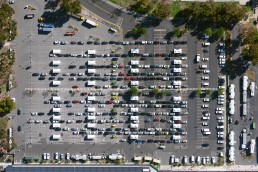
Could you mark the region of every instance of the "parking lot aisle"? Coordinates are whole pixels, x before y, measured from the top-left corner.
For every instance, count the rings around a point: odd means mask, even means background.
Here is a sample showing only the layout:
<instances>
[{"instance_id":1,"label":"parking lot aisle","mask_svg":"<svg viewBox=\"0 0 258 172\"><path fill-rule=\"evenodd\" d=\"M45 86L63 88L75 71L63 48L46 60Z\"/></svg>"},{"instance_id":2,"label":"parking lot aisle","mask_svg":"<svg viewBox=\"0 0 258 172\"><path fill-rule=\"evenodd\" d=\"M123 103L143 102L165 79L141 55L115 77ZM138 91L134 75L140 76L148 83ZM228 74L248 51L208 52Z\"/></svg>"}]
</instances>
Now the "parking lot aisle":
<instances>
[{"instance_id":1,"label":"parking lot aisle","mask_svg":"<svg viewBox=\"0 0 258 172\"><path fill-rule=\"evenodd\" d=\"M197 104L196 108L197 112L197 123L195 129L196 127L196 145L198 149L203 143L203 135L201 131L202 127L203 129L202 124L202 118L203 114L202 116L203 109L201 107L202 103L202 99L198 97L196 97L197 99Z\"/></svg>"},{"instance_id":2,"label":"parking lot aisle","mask_svg":"<svg viewBox=\"0 0 258 172\"><path fill-rule=\"evenodd\" d=\"M154 37L154 41L163 41L166 34L166 29L154 29L153 31ZM157 53L165 53L166 51L166 45L156 44L154 44L154 52Z\"/></svg>"}]
</instances>

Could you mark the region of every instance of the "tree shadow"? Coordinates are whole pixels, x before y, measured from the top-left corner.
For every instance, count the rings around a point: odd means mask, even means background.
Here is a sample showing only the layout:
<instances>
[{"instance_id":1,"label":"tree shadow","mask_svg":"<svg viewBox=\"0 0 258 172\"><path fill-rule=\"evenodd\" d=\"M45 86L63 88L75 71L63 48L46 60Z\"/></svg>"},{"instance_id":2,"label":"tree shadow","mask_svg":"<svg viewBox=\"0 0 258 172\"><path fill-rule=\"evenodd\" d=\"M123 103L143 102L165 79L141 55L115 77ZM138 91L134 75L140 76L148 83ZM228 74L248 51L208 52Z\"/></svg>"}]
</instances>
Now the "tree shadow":
<instances>
[{"instance_id":1,"label":"tree shadow","mask_svg":"<svg viewBox=\"0 0 258 172\"><path fill-rule=\"evenodd\" d=\"M42 15L43 19L44 17L46 22L50 22L54 24L55 27L62 27L65 23L69 21L70 17L68 14L59 9L57 10L52 12L50 11L45 11Z\"/></svg>"},{"instance_id":2,"label":"tree shadow","mask_svg":"<svg viewBox=\"0 0 258 172\"><path fill-rule=\"evenodd\" d=\"M60 1L52 1L48 0L50 1L44 0L48 3L46 3L44 9L47 10L55 10L58 6L58 2Z\"/></svg>"},{"instance_id":3,"label":"tree shadow","mask_svg":"<svg viewBox=\"0 0 258 172\"><path fill-rule=\"evenodd\" d=\"M116 7L116 9L112 11L112 15L113 14L117 16L121 16L123 12L122 9L117 9Z\"/></svg>"},{"instance_id":4,"label":"tree shadow","mask_svg":"<svg viewBox=\"0 0 258 172\"><path fill-rule=\"evenodd\" d=\"M154 17L147 17L143 18L143 20L137 25L140 27L146 27L144 28L148 27L146 28L151 27L155 27L159 26L162 20L159 19Z\"/></svg>"},{"instance_id":5,"label":"tree shadow","mask_svg":"<svg viewBox=\"0 0 258 172\"><path fill-rule=\"evenodd\" d=\"M190 100L191 99L194 99L196 96L196 91L192 91L189 95Z\"/></svg>"}]
</instances>

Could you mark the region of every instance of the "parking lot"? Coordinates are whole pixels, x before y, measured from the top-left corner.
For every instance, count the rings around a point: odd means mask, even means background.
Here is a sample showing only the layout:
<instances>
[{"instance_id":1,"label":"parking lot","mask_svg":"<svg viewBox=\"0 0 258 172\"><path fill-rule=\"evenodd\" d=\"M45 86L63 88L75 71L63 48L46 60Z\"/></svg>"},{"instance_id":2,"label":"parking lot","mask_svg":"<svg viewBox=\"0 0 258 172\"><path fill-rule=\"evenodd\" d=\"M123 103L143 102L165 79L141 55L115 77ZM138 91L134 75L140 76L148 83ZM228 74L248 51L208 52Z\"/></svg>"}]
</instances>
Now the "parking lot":
<instances>
[{"instance_id":1,"label":"parking lot","mask_svg":"<svg viewBox=\"0 0 258 172\"><path fill-rule=\"evenodd\" d=\"M142 154L154 156L160 159L165 164L169 163L170 155L181 157L186 156L217 157L218 153L218 147L223 147L225 141L220 141L224 136L224 129L217 126L224 126L224 110L215 108L225 108L225 99L218 105L217 97L212 94L218 90L218 82L219 70L217 57L218 43L206 44L208 40L198 40L189 34L179 38L174 38L170 41L163 39L169 31L161 26L149 31L154 39L149 39L143 36L136 40L124 39L108 32L110 28L100 23L98 27L89 29L83 26L81 22L71 19L60 28L54 28L53 32L45 35L38 34L37 19L42 14L36 13L33 19L22 20L17 24L23 26L16 41L15 52L22 58L17 59L16 74L18 86L10 94L17 99L17 107L22 113L12 120L11 124L13 128L21 127L15 135L19 151L23 149L27 153L21 154L16 158L27 155L33 155L28 145L32 145L34 151L39 144L54 145L63 145L55 148L60 152L67 152L66 145L93 145L85 150L79 152L107 151L103 144L119 145L119 151L128 147L131 151L123 152L128 160L135 156ZM74 36L63 36L66 32L70 31L70 25L80 29ZM137 87L137 94L132 96L129 90L133 87ZM202 92L200 96L193 95L197 88L201 88ZM21 15L29 13L22 10ZM39 150L40 154L47 151ZM205 90L210 90L209 95Z\"/></svg>"}]
</instances>

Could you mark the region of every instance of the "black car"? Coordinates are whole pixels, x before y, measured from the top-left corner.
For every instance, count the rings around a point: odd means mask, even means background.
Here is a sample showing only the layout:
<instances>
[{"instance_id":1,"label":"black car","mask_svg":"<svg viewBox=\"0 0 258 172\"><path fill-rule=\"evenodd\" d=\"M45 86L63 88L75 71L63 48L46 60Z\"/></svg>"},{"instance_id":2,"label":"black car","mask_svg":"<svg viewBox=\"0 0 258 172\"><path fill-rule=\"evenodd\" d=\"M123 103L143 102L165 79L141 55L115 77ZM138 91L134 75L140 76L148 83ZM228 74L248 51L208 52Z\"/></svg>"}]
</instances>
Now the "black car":
<instances>
[{"instance_id":1,"label":"black car","mask_svg":"<svg viewBox=\"0 0 258 172\"><path fill-rule=\"evenodd\" d=\"M62 77L59 77L56 79L60 81L63 80L65 79Z\"/></svg>"},{"instance_id":2,"label":"black car","mask_svg":"<svg viewBox=\"0 0 258 172\"><path fill-rule=\"evenodd\" d=\"M103 40L102 45L105 45L109 43L105 41L104 41Z\"/></svg>"},{"instance_id":3,"label":"black car","mask_svg":"<svg viewBox=\"0 0 258 172\"><path fill-rule=\"evenodd\" d=\"M71 41L71 44L76 44L78 42L74 41Z\"/></svg>"},{"instance_id":4,"label":"black car","mask_svg":"<svg viewBox=\"0 0 258 172\"><path fill-rule=\"evenodd\" d=\"M49 77L49 80L54 80L56 78L54 77Z\"/></svg>"},{"instance_id":5,"label":"black car","mask_svg":"<svg viewBox=\"0 0 258 172\"><path fill-rule=\"evenodd\" d=\"M68 65L70 66L67 68L72 69L76 68L76 65Z\"/></svg>"},{"instance_id":6,"label":"black car","mask_svg":"<svg viewBox=\"0 0 258 172\"><path fill-rule=\"evenodd\" d=\"M87 44L93 44L93 41L88 41Z\"/></svg>"},{"instance_id":7,"label":"black car","mask_svg":"<svg viewBox=\"0 0 258 172\"><path fill-rule=\"evenodd\" d=\"M18 131L20 132L22 130L21 126L18 126Z\"/></svg>"},{"instance_id":8,"label":"black car","mask_svg":"<svg viewBox=\"0 0 258 172\"><path fill-rule=\"evenodd\" d=\"M45 80L45 77L44 76L40 76L39 79L40 80Z\"/></svg>"},{"instance_id":9,"label":"black car","mask_svg":"<svg viewBox=\"0 0 258 172\"><path fill-rule=\"evenodd\" d=\"M70 54L64 54L64 57L70 57Z\"/></svg>"},{"instance_id":10,"label":"black car","mask_svg":"<svg viewBox=\"0 0 258 172\"><path fill-rule=\"evenodd\" d=\"M20 115L21 115L22 111L20 107L17 111L17 114Z\"/></svg>"},{"instance_id":11,"label":"black car","mask_svg":"<svg viewBox=\"0 0 258 172\"><path fill-rule=\"evenodd\" d=\"M155 141L153 139L149 139L148 138L147 143L153 143Z\"/></svg>"},{"instance_id":12,"label":"black car","mask_svg":"<svg viewBox=\"0 0 258 172\"><path fill-rule=\"evenodd\" d=\"M95 45L99 45L102 44L98 41L95 41L94 44Z\"/></svg>"},{"instance_id":13,"label":"black car","mask_svg":"<svg viewBox=\"0 0 258 172\"><path fill-rule=\"evenodd\" d=\"M41 74L37 73L33 73L32 76L39 76Z\"/></svg>"},{"instance_id":14,"label":"black car","mask_svg":"<svg viewBox=\"0 0 258 172\"><path fill-rule=\"evenodd\" d=\"M76 44L80 45L84 45L84 41L80 41Z\"/></svg>"}]
</instances>

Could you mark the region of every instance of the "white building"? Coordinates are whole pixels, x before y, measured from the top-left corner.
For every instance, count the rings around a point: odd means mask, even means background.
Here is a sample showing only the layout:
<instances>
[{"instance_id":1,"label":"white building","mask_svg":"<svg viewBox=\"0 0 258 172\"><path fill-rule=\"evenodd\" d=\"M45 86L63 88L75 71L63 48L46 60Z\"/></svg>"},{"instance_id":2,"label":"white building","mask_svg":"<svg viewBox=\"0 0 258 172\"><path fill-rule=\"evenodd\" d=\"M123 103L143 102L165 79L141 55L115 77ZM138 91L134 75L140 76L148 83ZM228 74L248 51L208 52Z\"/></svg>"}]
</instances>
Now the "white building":
<instances>
[{"instance_id":1,"label":"white building","mask_svg":"<svg viewBox=\"0 0 258 172\"><path fill-rule=\"evenodd\" d=\"M61 83L61 81L52 81L52 85L55 86L59 86Z\"/></svg>"},{"instance_id":2,"label":"white building","mask_svg":"<svg viewBox=\"0 0 258 172\"><path fill-rule=\"evenodd\" d=\"M52 69L52 73L54 74L58 74L62 71L59 69Z\"/></svg>"},{"instance_id":3,"label":"white building","mask_svg":"<svg viewBox=\"0 0 258 172\"><path fill-rule=\"evenodd\" d=\"M96 54L96 50L91 49L86 52L90 55L95 55Z\"/></svg>"},{"instance_id":4,"label":"white building","mask_svg":"<svg viewBox=\"0 0 258 172\"><path fill-rule=\"evenodd\" d=\"M59 66L60 64L60 60L54 60L53 62L52 60L52 65L55 66Z\"/></svg>"}]
</instances>

